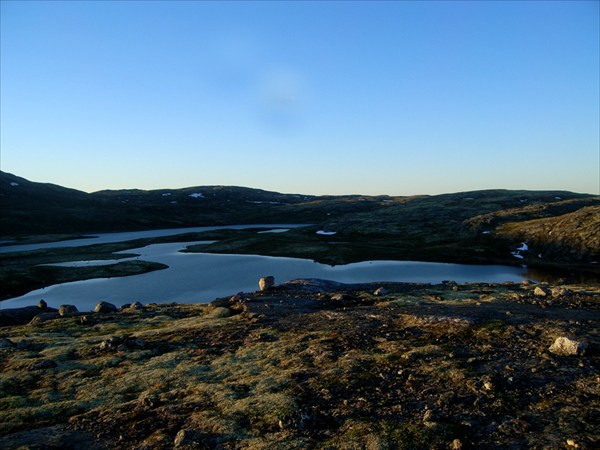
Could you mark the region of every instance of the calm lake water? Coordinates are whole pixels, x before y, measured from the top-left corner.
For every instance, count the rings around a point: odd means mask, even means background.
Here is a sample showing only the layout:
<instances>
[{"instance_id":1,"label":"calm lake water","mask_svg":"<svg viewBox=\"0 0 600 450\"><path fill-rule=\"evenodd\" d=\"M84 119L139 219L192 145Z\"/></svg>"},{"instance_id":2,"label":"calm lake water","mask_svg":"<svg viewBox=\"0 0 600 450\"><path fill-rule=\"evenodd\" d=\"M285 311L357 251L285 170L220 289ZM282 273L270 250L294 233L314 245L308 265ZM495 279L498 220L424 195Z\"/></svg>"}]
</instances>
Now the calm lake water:
<instances>
[{"instance_id":1,"label":"calm lake water","mask_svg":"<svg viewBox=\"0 0 600 450\"><path fill-rule=\"evenodd\" d=\"M72 247L130 241L140 239L153 238L190 233L213 231L217 230L232 229L236 230L257 228L277 230L295 228L306 226L308 224L251 224L249 225L238 225L184 228L151 230L128 232L100 233L86 236L85 238L62 241L35 244L11 245L0 245L0 252L4 253L42 249ZM3 241L2 243L6 244L11 241Z\"/></svg>"},{"instance_id":2,"label":"calm lake water","mask_svg":"<svg viewBox=\"0 0 600 450\"><path fill-rule=\"evenodd\" d=\"M189 245L208 242L193 242L156 244L125 251L141 255L135 259L158 262L168 265L168 269L134 276L80 281L60 284L34 291L22 296L0 302L0 308L12 308L33 305L43 298L51 307L57 307L61 304L74 304L81 311L91 310L98 301L105 300L118 306L136 301L161 303L176 302L186 303L209 302L219 297L232 295L240 291L249 292L257 290L259 277L273 275L277 284L296 278L319 278L348 283L396 281L438 283L444 280L454 280L458 282L489 282L522 281L525 277L525 269L517 267L468 265L403 261L370 261L345 265L331 266L304 259L247 255L234 255L199 253L182 253L178 251ZM95 262L82 262L89 265Z\"/></svg>"}]
</instances>

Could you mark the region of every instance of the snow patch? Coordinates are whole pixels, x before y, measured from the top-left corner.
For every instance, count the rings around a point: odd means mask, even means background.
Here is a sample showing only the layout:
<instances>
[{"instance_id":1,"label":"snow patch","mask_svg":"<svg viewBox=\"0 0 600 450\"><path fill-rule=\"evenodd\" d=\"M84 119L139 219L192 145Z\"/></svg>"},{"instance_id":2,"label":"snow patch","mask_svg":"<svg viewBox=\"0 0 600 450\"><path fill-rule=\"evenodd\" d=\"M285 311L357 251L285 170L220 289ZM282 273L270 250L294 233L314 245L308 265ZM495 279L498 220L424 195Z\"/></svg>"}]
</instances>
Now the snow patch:
<instances>
[{"instance_id":1,"label":"snow patch","mask_svg":"<svg viewBox=\"0 0 600 450\"><path fill-rule=\"evenodd\" d=\"M484 231L481 233L487 235L491 234L491 231L487 230L485 231Z\"/></svg>"},{"instance_id":2,"label":"snow patch","mask_svg":"<svg viewBox=\"0 0 600 450\"><path fill-rule=\"evenodd\" d=\"M163 193L162 195L163 197L167 196L171 196L173 194L169 193Z\"/></svg>"},{"instance_id":3,"label":"snow patch","mask_svg":"<svg viewBox=\"0 0 600 450\"><path fill-rule=\"evenodd\" d=\"M331 231L320 230L316 231L316 234L321 235L328 236L337 234L337 232Z\"/></svg>"},{"instance_id":4,"label":"snow patch","mask_svg":"<svg viewBox=\"0 0 600 450\"><path fill-rule=\"evenodd\" d=\"M277 228L279 229L274 229L262 231L259 231L258 234L271 233L283 233L291 230L288 228Z\"/></svg>"},{"instance_id":5,"label":"snow patch","mask_svg":"<svg viewBox=\"0 0 600 450\"><path fill-rule=\"evenodd\" d=\"M520 246L514 251L510 253L515 257L519 259L524 259L524 256L520 253L523 252L528 251L529 249L528 245L524 242L522 242Z\"/></svg>"},{"instance_id":6,"label":"snow patch","mask_svg":"<svg viewBox=\"0 0 600 450\"><path fill-rule=\"evenodd\" d=\"M557 196L556 195L555 200L562 200L562 197Z\"/></svg>"},{"instance_id":7,"label":"snow patch","mask_svg":"<svg viewBox=\"0 0 600 450\"><path fill-rule=\"evenodd\" d=\"M282 202L270 201L247 201L248 203L261 204L279 204Z\"/></svg>"},{"instance_id":8,"label":"snow patch","mask_svg":"<svg viewBox=\"0 0 600 450\"><path fill-rule=\"evenodd\" d=\"M10 185L10 186L14 187L19 186L19 184L15 182L11 182Z\"/></svg>"},{"instance_id":9,"label":"snow patch","mask_svg":"<svg viewBox=\"0 0 600 450\"><path fill-rule=\"evenodd\" d=\"M193 193L188 195L191 198L204 198L204 195L201 193Z\"/></svg>"},{"instance_id":10,"label":"snow patch","mask_svg":"<svg viewBox=\"0 0 600 450\"><path fill-rule=\"evenodd\" d=\"M528 251L529 249L528 245L527 245L524 241L518 249L517 247L517 251Z\"/></svg>"}]
</instances>

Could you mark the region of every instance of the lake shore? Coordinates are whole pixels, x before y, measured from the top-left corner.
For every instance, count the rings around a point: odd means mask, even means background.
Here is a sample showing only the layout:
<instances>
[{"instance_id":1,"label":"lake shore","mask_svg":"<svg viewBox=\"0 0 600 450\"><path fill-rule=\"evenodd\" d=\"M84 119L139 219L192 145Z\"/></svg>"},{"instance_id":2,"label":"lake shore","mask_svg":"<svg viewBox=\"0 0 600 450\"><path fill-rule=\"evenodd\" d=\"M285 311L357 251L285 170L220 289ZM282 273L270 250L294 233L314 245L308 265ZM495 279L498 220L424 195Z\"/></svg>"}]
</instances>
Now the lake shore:
<instances>
[{"instance_id":1,"label":"lake shore","mask_svg":"<svg viewBox=\"0 0 600 450\"><path fill-rule=\"evenodd\" d=\"M346 285L318 280L301 280L278 285L264 292L242 293L206 304L145 305L105 314L89 313L36 321L26 325L0 328L1 387L0 447L9 449L42 443L58 447L84 448L362 448L595 448L600 441L596 426L600 411L598 374L600 367L600 288L574 285L447 283L439 285L396 283ZM561 336L576 343L573 355L561 354L553 344Z\"/></svg>"}]
</instances>

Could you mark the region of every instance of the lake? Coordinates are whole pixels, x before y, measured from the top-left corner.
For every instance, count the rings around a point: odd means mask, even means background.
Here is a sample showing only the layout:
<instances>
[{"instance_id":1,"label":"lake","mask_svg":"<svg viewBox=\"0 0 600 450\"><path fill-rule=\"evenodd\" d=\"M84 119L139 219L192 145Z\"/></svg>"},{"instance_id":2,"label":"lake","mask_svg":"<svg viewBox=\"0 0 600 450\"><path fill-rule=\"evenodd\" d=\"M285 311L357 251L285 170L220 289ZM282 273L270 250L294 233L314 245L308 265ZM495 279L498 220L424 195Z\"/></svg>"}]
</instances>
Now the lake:
<instances>
[{"instance_id":1,"label":"lake","mask_svg":"<svg viewBox=\"0 0 600 450\"><path fill-rule=\"evenodd\" d=\"M252 224L248 225L213 226L149 230L129 232L118 232L90 234L84 238L44 243L26 244L6 245L0 245L0 252L4 253L54 248L74 247L90 245L123 242L134 240L178 235L182 234L203 232L230 229L238 230L258 228L259 229L284 230L308 226L308 224ZM11 241L3 241L4 244L8 244Z\"/></svg>"},{"instance_id":2,"label":"lake","mask_svg":"<svg viewBox=\"0 0 600 450\"><path fill-rule=\"evenodd\" d=\"M181 253L180 250L188 246L211 242L207 241L188 242L153 244L141 248L128 250L122 253L137 253L140 257L128 258L162 263L168 265L168 269L133 276L86 280L54 285L0 303L1 308L12 308L33 305L44 299L51 307L57 307L61 304L74 304L81 311L91 310L98 301L105 300L118 306L136 301L144 303L158 303L179 302L184 303L209 302L219 297L232 295L238 292L249 292L257 290L259 277L273 275L277 284L299 278L319 278L346 283L377 282L415 282L438 283L444 280L453 280L459 283L470 282L520 282L526 277L525 268L507 266L471 265L405 261L369 261L344 265L330 266L305 259L251 255L240 255L197 253ZM66 265L91 265L97 262L66 263ZM128 233L129 239L139 239L139 233L135 233L135 237ZM90 245L90 239L84 239L82 245ZM276 224L262 227L277 229ZM244 228L258 228L255 224ZM281 228L292 228L286 224ZM64 241L70 244L74 241Z\"/></svg>"}]
</instances>

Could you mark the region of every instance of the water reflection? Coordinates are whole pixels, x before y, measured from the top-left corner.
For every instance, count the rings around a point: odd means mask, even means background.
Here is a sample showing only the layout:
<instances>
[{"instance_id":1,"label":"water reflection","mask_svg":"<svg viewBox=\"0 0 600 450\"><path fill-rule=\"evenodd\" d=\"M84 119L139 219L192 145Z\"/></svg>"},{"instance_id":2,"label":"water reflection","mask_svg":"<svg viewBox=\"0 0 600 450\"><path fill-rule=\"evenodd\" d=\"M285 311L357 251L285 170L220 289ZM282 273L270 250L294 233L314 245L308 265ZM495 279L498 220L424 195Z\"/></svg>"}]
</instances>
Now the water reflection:
<instances>
[{"instance_id":1,"label":"water reflection","mask_svg":"<svg viewBox=\"0 0 600 450\"><path fill-rule=\"evenodd\" d=\"M304 259L250 255L235 255L192 253L182 253L178 251L189 245L201 243L195 242L155 244L137 249L127 250L127 253L139 253L141 260L158 262L168 265L167 269L135 276L88 280L61 284L34 291L23 296L2 302L2 307L12 308L35 304L43 297L51 307L66 303L73 304L83 311L92 309L98 301L103 300L119 305L139 300L143 303L156 302L208 302L218 297L227 296L242 291L256 291L258 279L266 275L274 275L277 283L299 278L321 278L346 283L397 281L438 283L444 280L453 280L460 283L469 282L519 282L525 278L524 269L519 267L469 265L423 262L399 261L369 261L337 266L331 266Z\"/></svg>"},{"instance_id":2,"label":"water reflection","mask_svg":"<svg viewBox=\"0 0 600 450\"><path fill-rule=\"evenodd\" d=\"M562 283L562 282L570 284L600 284L600 267L595 270L580 270L560 268L555 268L548 266L544 267L528 267L524 275L529 279L530 279L540 282L546 282L552 284Z\"/></svg>"}]
</instances>

